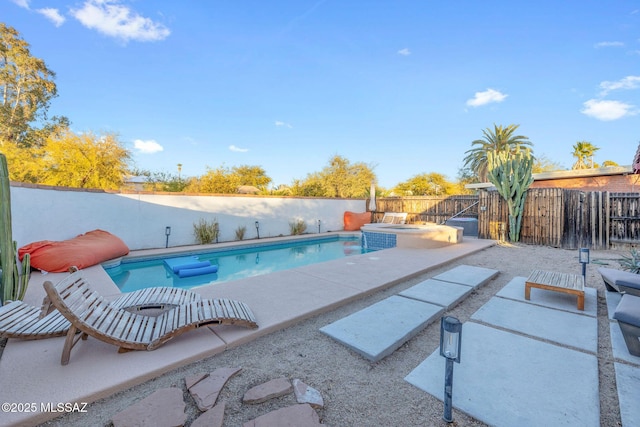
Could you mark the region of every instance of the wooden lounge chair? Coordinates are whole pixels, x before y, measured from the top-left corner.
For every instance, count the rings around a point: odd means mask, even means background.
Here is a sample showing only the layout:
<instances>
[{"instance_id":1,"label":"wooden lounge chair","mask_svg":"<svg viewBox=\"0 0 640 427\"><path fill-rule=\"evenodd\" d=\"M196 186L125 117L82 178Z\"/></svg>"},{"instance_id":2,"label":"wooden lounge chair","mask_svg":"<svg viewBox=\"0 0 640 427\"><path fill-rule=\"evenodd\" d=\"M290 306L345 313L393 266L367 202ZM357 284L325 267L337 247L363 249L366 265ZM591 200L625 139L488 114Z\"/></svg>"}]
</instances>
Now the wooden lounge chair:
<instances>
[{"instance_id":1,"label":"wooden lounge chair","mask_svg":"<svg viewBox=\"0 0 640 427\"><path fill-rule=\"evenodd\" d=\"M119 353L131 350L154 350L174 337L201 326L212 324L236 325L252 328L258 327L255 317L248 306L244 303L228 299L203 300L173 307L157 316L146 316L111 306L105 298L91 289L81 270L73 273L55 285L48 280L43 285L52 304L71 324L67 333L61 359L62 366L68 364L71 350L80 338L85 339L89 336L119 347Z\"/></svg>"},{"instance_id":2,"label":"wooden lounge chair","mask_svg":"<svg viewBox=\"0 0 640 427\"><path fill-rule=\"evenodd\" d=\"M407 216L407 213L387 212L385 212L381 222L381 224L405 224Z\"/></svg>"},{"instance_id":3,"label":"wooden lounge chair","mask_svg":"<svg viewBox=\"0 0 640 427\"><path fill-rule=\"evenodd\" d=\"M14 301L0 308L0 337L28 340L42 339L66 335L69 329L70 323L64 316L51 305L48 297L46 297L41 308L30 305L20 301ZM172 307L202 300L198 293L178 288L166 287L154 287L126 293L109 303L113 307L142 313L146 310L165 310Z\"/></svg>"}]
</instances>

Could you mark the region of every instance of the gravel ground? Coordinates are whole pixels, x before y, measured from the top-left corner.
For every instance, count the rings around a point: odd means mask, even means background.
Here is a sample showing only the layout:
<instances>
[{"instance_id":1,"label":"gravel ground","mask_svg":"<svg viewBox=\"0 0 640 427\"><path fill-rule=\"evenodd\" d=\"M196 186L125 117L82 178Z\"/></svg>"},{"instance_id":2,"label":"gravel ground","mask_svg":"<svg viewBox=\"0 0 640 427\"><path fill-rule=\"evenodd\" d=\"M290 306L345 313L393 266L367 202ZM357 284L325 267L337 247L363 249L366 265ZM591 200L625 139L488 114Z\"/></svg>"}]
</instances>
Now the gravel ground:
<instances>
[{"instance_id":1,"label":"gravel ground","mask_svg":"<svg viewBox=\"0 0 640 427\"><path fill-rule=\"evenodd\" d=\"M200 413L184 386L184 378L195 373L210 372L219 367L241 367L242 371L230 379L217 400L226 402L224 426L238 426L269 411L296 403L295 396L289 395L256 405L245 405L241 402L243 394L252 387L277 377L298 378L322 393L326 407L317 411L323 424L333 426L480 426L484 424L454 409L454 423L448 424L442 420L443 404L439 400L404 381L404 377L439 347L439 322L433 323L391 355L379 362L372 363L321 333L319 328L460 264L466 264L496 269L501 272L496 278L470 295L448 313L464 322L515 276L526 276L534 268L573 273L581 272L576 251L537 246L502 244L482 251L330 312L325 313L218 355L175 370L152 380L90 405L87 414L70 414L43 424L47 426L108 426L112 416L160 388L175 386L183 389L188 415L187 427ZM619 251L591 251L591 259L595 262L587 267L587 286L598 288L599 365L601 426L621 426L603 283L596 269L599 263L618 268Z\"/></svg>"}]
</instances>

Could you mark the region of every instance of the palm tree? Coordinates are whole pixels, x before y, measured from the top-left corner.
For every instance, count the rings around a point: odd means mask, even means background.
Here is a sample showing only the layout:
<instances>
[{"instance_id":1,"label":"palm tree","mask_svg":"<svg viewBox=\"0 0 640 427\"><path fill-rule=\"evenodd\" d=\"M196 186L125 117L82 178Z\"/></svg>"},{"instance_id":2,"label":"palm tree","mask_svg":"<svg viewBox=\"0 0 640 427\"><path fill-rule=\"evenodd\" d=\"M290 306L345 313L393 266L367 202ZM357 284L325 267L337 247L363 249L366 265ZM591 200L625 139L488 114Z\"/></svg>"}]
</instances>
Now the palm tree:
<instances>
[{"instance_id":1,"label":"palm tree","mask_svg":"<svg viewBox=\"0 0 640 427\"><path fill-rule=\"evenodd\" d=\"M503 151L507 151L514 154L520 150L520 146L531 146L533 145L526 136L518 135L514 135L519 125L512 124L506 127L500 126L494 124L494 130L488 128L482 131L484 135L483 139L475 140L472 142L472 146L477 146L465 152L464 166L470 168L476 175L480 182L486 182L487 178L487 152L492 151L496 152Z\"/></svg>"},{"instance_id":2,"label":"palm tree","mask_svg":"<svg viewBox=\"0 0 640 427\"><path fill-rule=\"evenodd\" d=\"M579 141L572 146L573 150L572 156L576 158L576 162L573 164L572 169L585 169L594 168L594 164L593 159L594 153L600 148L587 141Z\"/></svg>"}]
</instances>

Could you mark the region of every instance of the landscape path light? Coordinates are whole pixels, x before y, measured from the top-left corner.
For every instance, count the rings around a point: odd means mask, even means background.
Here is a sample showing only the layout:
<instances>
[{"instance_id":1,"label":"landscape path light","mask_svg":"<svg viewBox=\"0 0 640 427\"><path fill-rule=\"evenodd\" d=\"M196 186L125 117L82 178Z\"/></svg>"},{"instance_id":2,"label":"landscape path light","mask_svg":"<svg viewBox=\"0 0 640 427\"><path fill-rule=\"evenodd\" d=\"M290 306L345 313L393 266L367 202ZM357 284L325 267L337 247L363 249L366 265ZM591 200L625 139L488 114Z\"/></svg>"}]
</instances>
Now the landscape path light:
<instances>
[{"instance_id":1,"label":"landscape path light","mask_svg":"<svg viewBox=\"0 0 640 427\"><path fill-rule=\"evenodd\" d=\"M259 239L260 238L259 229L259 221L256 220L255 222L255 226L257 234L257 238Z\"/></svg>"},{"instance_id":2,"label":"landscape path light","mask_svg":"<svg viewBox=\"0 0 640 427\"><path fill-rule=\"evenodd\" d=\"M452 397L453 375L453 362L460 363L462 324L457 318L450 316L441 317L440 336L440 355L446 358L444 395L443 399L444 403L444 409L443 420L449 423L453 421L452 412Z\"/></svg>"},{"instance_id":3,"label":"landscape path light","mask_svg":"<svg viewBox=\"0 0 640 427\"><path fill-rule=\"evenodd\" d=\"M579 261L582 265L582 273L583 279L586 285L586 265L590 263L590 252L589 248L580 248L579 253Z\"/></svg>"},{"instance_id":4,"label":"landscape path light","mask_svg":"<svg viewBox=\"0 0 640 427\"><path fill-rule=\"evenodd\" d=\"M166 226L165 229L166 242L166 246L164 247L168 248L169 237L171 233L171 228L170 226Z\"/></svg>"}]
</instances>

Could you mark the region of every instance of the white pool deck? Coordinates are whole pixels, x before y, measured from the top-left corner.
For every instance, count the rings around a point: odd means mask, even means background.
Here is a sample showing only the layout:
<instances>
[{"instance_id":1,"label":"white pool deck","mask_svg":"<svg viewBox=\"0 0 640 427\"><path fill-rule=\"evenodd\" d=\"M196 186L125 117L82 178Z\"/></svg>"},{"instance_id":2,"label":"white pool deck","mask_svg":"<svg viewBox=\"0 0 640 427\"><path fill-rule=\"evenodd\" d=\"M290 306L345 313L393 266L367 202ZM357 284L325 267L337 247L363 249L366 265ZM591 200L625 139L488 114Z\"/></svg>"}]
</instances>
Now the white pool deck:
<instances>
[{"instance_id":1,"label":"white pool deck","mask_svg":"<svg viewBox=\"0 0 640 427\"><path fill-rule=\"evenodd\" d=\"M294 324L298 322L376 292L470 254L494 245L495 241L466 238L462 243L435 249L390 249L235 281L197 288L204 298L226 297L245 302L251 307L260 325L259 329L253 330L230 326L206 327L181 335L153 352L130 352L118 355L116 347L91 338L78 344L72 352L69 364L62 367L60 360L64 337L33 341L9 340L0 360L0 402L35 403L36 412L1 413L0 426L33 426L62 414L56 412L40 410L46 404L92 402L151 379L176 368L219 353ZM96 290L106 296L115 296L120 292L101 266L85 269ZM41 285L46 280L54 281L66 275L62 273L43 275L33 273L25 302L39 306L45 293ZM144 251L149 255L155 251Z\"/></svg>"}]
</instances>

